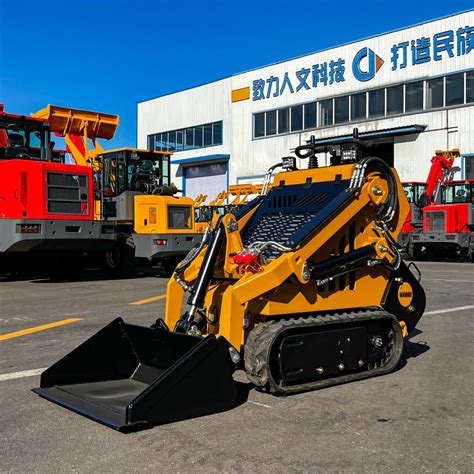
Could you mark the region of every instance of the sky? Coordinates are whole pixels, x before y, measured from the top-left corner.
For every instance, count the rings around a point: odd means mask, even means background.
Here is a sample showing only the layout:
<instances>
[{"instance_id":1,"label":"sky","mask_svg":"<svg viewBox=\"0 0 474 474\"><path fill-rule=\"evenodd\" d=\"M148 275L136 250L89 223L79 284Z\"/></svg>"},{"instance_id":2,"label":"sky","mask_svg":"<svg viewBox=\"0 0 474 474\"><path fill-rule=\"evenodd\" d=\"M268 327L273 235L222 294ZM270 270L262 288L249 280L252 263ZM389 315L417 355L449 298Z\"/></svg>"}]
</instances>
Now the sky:
<instances>
[{"instance_id":1,"label":"sky","mask_svg":"<svg viewBox=\"0 0 474 474\"><path fill-rule=\"evenodd\" d=\"M8 112L27 115L51 104L120 115L120 126L114 138L104 147L136 146L136 114L138 102L208 82L247 70L454 13L474 8L474 0L398 0L340 0L336 2L315 0L239 0L19 0L0 0L0 101Z\"/></svg>"}]
</instances>

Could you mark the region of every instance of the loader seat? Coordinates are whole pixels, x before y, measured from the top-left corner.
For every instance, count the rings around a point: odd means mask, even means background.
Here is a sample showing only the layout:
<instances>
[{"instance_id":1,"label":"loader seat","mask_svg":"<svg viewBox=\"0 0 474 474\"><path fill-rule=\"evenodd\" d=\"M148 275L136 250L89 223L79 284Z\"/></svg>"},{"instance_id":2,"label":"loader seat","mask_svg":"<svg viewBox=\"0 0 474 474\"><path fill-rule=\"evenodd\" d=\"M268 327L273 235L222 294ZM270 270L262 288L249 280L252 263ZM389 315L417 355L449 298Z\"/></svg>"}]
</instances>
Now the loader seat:
<instances>
[{"instance_id":1,"label":"loader seat","mask_svg":"<svg viewBox=\"0 0 474 474\"><path fill-rule=\"evenodd\" d=\"M28 151L26 147L25 137L23 135L16 133L8 134L8 138L11 146L6 148L5 155L6 158L14 158L20 154L28 154Z\"/></svg>"}]
</instances>

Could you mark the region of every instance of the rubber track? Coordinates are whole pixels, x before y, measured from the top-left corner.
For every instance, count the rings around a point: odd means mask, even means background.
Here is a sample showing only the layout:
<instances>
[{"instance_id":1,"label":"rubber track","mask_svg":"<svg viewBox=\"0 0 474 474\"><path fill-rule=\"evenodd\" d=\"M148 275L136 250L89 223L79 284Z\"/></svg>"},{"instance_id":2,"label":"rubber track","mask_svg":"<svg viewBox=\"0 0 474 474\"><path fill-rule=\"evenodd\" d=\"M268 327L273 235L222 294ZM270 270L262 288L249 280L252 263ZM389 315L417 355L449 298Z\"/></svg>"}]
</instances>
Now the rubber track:
<instances>
[{"instance_id":1,"label":"rubber track","mask_svg":"<svg viewBox=\"0 0 474 474\"><path fill-rule=\"evenodd\" d=\"M245 344L244 361L247 379L260 389L273 393L295 393L339 384L385 374L393 370L399 362L403 348L403 339L399 323L393 315L384 311L359 311L357 312L301 317L286 319L270 320L257 324L250 333ZM273 342L284 330L298 328L319 327L331 324L341 324L386 318L393 321L394 334L391 351L388 358L384 359L363 371L308 383L284 387L277 385L271 376L268 365Z\"/></svg>"}]
</instances>

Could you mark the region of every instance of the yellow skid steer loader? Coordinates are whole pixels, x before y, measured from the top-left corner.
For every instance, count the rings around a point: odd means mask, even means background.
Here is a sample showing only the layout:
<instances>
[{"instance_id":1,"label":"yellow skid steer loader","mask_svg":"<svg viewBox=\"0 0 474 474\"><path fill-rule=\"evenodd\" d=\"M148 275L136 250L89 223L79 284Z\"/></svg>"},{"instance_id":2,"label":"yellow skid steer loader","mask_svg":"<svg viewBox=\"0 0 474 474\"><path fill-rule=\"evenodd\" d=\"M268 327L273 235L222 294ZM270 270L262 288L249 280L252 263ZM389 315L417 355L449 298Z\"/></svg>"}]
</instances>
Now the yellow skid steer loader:
<instances>
[{"instance_id":1,"label":"yellow skid steer loader","mask_svg":"<svg viewBox=\"0 0 474 474\"><path fill-rule=\"evenodd\" d=\"M330 146L331 166L318 167L317 155L328 150L312 142L295 149L297 157L310 160L308 169L297 169L295 157L286 158L269 170L260 195L234 215L215 216L201 243L178 266L168 284L165 316L150 327L136 326L118 318L43 373L37 393L47 399L121 431L127 431L230 409L239 403L233 372L242 368L256 388L275 394L291 394L385 374L395 369L402 355L405 337L414 329L425 309L425 294L418 280L401 259L397 245L397 238L409 209L397 172L382 159L371 155L369 144L360 141L355 130L352 140ZM269 191L272 174L277 167L283 168L275 177ZM187 293L187 311L180 313Z\"/></svg>"}]
</instances>

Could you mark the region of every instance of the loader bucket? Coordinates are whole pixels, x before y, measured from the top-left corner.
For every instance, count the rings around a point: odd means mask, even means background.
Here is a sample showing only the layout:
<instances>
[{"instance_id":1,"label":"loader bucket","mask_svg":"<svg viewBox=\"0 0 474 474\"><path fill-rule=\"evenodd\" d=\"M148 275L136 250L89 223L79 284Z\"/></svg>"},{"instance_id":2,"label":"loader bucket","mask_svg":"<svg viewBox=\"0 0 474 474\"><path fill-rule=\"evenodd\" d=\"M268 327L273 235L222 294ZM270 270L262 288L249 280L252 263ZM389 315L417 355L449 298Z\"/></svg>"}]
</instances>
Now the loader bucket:
<instances>
[{"instance_id":1,"label":"loader bucket","mask_svg":"<svg viewBox=\"0 0 474 474\"><path fill-rule=\"evenodd\" d=\"M33 390L37 394L67 408L120 431L133 431L151 426L224 411L237 406L237 388L232 376L233 369L228 350L229 344L222 338L209 337L203 338L170 332L164 324L146 327L125 323L120 317L112 322L44 372L41 377L40 387Z\"/></svg>"},{"instance_id":2,"label":"loader bucket","mask_svg":"<svg viewBox=\"0 0 474 474\"><path fill-rule=\"evenodd\" d=\"M46 108L40 110L31 116L49 121L52 131L63 135L70 134L79 136L83 136L85 131L87 137L93 139L110 139L114 136L119 123L119 117L115 115L51 105L50 103Z\"/></svg>"}]
</instances>

